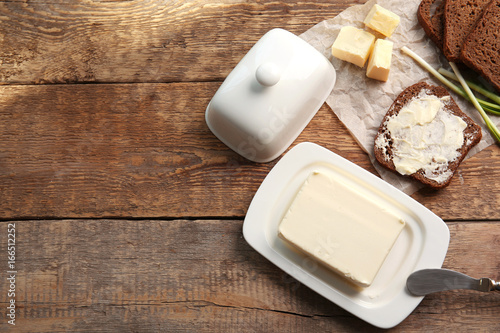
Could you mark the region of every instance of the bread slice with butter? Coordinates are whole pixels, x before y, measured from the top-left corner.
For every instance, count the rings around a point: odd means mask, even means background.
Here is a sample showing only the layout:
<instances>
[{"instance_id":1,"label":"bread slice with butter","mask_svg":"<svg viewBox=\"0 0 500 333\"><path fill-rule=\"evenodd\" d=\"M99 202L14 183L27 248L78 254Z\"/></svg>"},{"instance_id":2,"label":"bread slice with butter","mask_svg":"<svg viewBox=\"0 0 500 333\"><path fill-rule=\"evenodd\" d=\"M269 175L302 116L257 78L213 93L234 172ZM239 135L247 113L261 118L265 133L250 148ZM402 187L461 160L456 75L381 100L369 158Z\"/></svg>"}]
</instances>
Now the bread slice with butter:
<instances>
[{"instance_id":1,"label":"bread slice with butter","mask_svg":"<svg viewBox=\"0 0 500 333\"><path fill-rule=\"evenodd\" d=\"M382 121L375 139L374 149L375 157L381 165L392 171L414 179L435 189L447 186L464 158L472 147L479 143L482 137L481 128L461 110L445 88L428 84L424 82L420 82L405 89L395 100L384 117Z\"/></svg>"}]
</instances>

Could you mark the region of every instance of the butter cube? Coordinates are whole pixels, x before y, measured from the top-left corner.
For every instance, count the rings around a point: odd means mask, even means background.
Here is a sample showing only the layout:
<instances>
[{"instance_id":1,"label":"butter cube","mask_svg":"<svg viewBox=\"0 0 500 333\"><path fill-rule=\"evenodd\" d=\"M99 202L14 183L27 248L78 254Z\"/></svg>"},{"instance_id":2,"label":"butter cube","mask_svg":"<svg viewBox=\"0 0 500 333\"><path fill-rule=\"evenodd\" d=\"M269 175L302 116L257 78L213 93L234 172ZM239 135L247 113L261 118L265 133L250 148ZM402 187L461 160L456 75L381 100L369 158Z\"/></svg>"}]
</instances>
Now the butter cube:
<instances>
[{"instance_id":1,"label":"butter cube","mask_svg":"<svg viewBox=\"0 0 500 333\"><path fill-rule=\"evenodd\" d=\"M400 20L400 17L394 13L384 8L377 4L375 4L371 9L364 20L364 24L368 27L382 34L387 37L390 37L399 24Z\"/></svg>"},{"instance_id":2,"label":"butter cube","mask_svg":"<svg viewBox=\"0 0 500 333\"><path fill-rule=\"evenodd\" d=\"M390 206L372 199L350 185L338 173L326 171L312 171L302 186L284 217L279 226L278 235L296 248L351 282L363 287L368 287L372 283L390 251L405 226L404 220Z\"/></svg>"},{"instance_id":3,"label":"butter cube","mask_svg":"<svg viewBox=\"0 0 500 333\"><path fill-rule=\"evenodd\" d=\"M393 42L387 40L379 39L375 42L373 50L371 54L368 62L366 75L370 78L375 79L382 81L387 81L389 75L391 63L392 54L393 46Z\"/></svg>"},{"instance_id":4,"label":"butter cube","mask_svg":"<svg viewBox=\"0 0 500 333\"><path fill-rule=\"evenodd\" d=\"M375 39L374 35L361 29L350 26L343 26L341 29L335 41L332 46L332 55L342 60L347 61L361 67L363 67L367 60L372 50Z\"/></svg>"}]
</instances>

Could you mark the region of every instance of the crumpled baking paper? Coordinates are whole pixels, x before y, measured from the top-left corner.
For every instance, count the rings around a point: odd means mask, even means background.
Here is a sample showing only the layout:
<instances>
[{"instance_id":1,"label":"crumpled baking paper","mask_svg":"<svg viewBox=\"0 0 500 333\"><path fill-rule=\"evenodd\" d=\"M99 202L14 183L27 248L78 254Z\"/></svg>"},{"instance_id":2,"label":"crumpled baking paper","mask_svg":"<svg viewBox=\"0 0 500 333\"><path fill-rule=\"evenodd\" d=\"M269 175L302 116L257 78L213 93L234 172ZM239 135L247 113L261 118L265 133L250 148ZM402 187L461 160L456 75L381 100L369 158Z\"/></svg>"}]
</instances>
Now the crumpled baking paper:
<instances>
[{"instance_id":1,"label":"crumpled baking paper","mask_svg":"<svg viewBox=\"0 0 500 333\"><path fill-rule=\"evenodd\" d=\"M417 10L420 0L372 0L362 5L355 5L345 10L335 17L321 22L299 36L318 50L331 61L336 71L337 77L335 86L326 102L337 116L345 125L364 151L369 155L372 162L382 179L390 183L407 194L412 194L423 186L419 183L389 171L378 164L374 156L373 148L375 136L382 120L392 103L404 89L420 81L425 81L434 85L444 85L409 57L400 51L404 45L419 55L436 69L443 67L451 70L449 64L435 44L428 38L418 22L417 15ZM341 28L346 25L354 26L369 31L364 25L363 21L371 8L376 3L400 16L401 20L393 35L387 39L394 42L390 75L388 82L381 82L366 77L366 66L362 68L336 58L331 55L331 46L335 40ZM490 145L494 142L477 110L471 104L448 89L461 109L471 117L474 121L482 126L483 138L480 143L469 152L468 158ZM493 116L492 121L498 125L500 121Z\"/></svg>"}]
</instances>

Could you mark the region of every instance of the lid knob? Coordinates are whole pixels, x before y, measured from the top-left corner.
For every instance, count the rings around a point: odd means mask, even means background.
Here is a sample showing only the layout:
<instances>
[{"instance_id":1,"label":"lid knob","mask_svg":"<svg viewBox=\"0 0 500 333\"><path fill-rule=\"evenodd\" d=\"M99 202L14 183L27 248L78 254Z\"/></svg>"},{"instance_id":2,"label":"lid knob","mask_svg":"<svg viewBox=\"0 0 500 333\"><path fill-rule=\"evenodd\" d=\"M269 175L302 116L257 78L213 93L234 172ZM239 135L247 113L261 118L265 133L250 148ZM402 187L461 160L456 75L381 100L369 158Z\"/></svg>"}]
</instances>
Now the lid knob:
<instances>
[{"instance_id":1,"label":"lid knob","mask_svg":"<svg viewBox=\"0 0 500 333\"><path fill-rule=\"evenodd\" d=\"M255 74L256 76L257 81L262 85L268 87L275 85L280 79L280 72L278 66L277 66L273 63L268 62L260 65L257 69Z\"/></svg>"}]
</instances>

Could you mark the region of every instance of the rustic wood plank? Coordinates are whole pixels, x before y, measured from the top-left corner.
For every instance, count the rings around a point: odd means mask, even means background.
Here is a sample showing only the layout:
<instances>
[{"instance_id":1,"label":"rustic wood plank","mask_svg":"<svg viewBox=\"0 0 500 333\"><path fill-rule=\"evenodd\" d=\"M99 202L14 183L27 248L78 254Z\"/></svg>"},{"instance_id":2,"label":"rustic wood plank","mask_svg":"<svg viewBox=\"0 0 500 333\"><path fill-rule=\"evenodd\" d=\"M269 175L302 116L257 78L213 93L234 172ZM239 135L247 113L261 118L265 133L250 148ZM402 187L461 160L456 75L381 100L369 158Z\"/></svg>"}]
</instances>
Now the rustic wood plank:
<instances>
[{"instance_id":1,"label":"rustic wood plank","mask_svg":"<svg viewBox=\"0 0 500 333\"><path fill-rule=\"evenodd\" d=\"M189 1L38 1L22 2L0 1L0 16L2 23L0 40L0 83L57 83L80 82L155 82L210 81L223 79L249 49L264 33L273 28L280 27L299 34L325 19L332 18L356 1L343 0L339 1L300 1L292 0L275 2L238 0L210 1Z\"/></svg>"},{"instance_id":2,"label":"rustic wood plank","mask_svg":"<svg viewBox=\"0 0 500 333\"><path fill-rule=\"evenodd\" d=\"M247 176L250 169L257 179L262 179L271 166L267 165L254 167L230 151L213 136L205 125L203 112L210 98L218 87L219 83L200 83L196 84L110 85L4 86L0 88L3 95L0 114L1 170L1 217L84 216L166 216L243 215L245 207L239 201L251 199L247 192L257 188L258 182ZM231 190L240 186L247 188L243 197ZM221 211L218 202L225 203ZM236 173L242 173L242 177L236 177Z\"/></svg>"},{"instance_id":3,"label":"rustic wood plank","mask_svg":"<svg viewBox=\"0 0 500 333\"><path fill-rule=\"evenodd\" d=\"M242 220L174 220L170 221L150 220L81 220L39 221L15 221L16 237L16 332L41 332L82 331L105 332L128 331L210 332L233 331L257 332L277 330L302 332L321 331L378 331L302 285L263 258L246 243L241 234ZM498 316L500 295L463 291L450 291L428 296L407 319L392 331L398 332L439 331L445 325L448 330L487 331L498 331L500 327ZM490 222L449 222L451 241L444 267L461 271L470 275L497 278L500 267L495 259L500 248L500 221ZM6 283L0 285L0 305L4 310L9 300ZM7 222L0 222L0 244L6 244ZM0 276L5 279L6 261L4 254L0 263ZM0 331L9 327L2 316Z\"/></svg>"},{"instance_id":4,"label":"rustic wood plank","mask_svg":"<svg viewBox=\"0 0 500 333\"><path fill-rule=\"evenodd\" d=\"M257 188L275 163L258 164L247 161L230 150L212 135L205 123L204 110L220 83L74 85L0 86L0 216L5 219L86 217L164 217L243 216ZM500 219L500 189L495 185L500 173L500 153L497 146L492 146L462 164L459 174L446 189L437 192L423 191L413 196L444 219ZM316 142L374 173L374 168L343 125L327 106L323 106L294 144L306 141ZM462 209L464 201L471 203L467 210Z\"/></svg>"}]
</instances>

